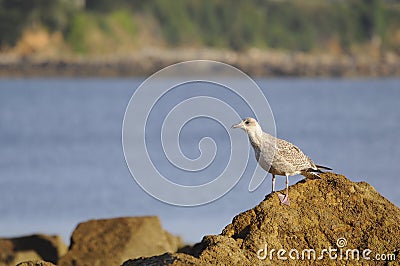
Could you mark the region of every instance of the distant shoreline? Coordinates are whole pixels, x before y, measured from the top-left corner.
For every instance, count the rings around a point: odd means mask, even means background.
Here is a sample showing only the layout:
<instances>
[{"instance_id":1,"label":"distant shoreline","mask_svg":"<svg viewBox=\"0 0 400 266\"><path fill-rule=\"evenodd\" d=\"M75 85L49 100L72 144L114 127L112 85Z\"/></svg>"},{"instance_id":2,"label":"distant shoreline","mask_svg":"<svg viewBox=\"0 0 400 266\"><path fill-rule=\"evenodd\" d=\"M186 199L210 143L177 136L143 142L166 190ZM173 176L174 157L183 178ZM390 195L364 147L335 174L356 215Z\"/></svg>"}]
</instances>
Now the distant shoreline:
<instances>
[{"instance_id":1,"label":"distant shoreline","mask_svg":"<svg viewBox=\"0 0 400 266\"><path fill-rule=\"evenodd\" d=\"M285 53L256 50L240 53L231 51L182 49L168 50L149 49L128 55L110 56L85 58L53 59L29 57L16 57L0 55L0 77L117 77L148 76L169 65L184 61L200 59L220 61L235 66L251 76L261 76L280 77L284 76L303 77L377 77L400 76L400 56L393 53L387 53L379 56L360 55L356 56L344 55L313 55L301 53Z\"/></svg>"}]
</instances>

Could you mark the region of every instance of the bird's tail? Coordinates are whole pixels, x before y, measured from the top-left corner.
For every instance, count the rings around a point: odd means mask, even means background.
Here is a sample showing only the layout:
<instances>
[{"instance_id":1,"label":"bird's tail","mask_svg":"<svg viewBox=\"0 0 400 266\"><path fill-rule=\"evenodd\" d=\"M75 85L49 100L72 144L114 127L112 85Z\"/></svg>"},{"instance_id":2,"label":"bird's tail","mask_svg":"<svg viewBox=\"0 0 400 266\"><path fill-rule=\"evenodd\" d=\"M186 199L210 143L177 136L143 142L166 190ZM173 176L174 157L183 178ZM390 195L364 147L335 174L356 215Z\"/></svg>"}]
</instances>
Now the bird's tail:
<instances>
[{"instance_id":1,"label":"bird's tail","mask_svg":"<svg viewBox=\"0 0 400 266\"><path fill-rule=\"evenodd\" d=\"M325 172L321 170L332 170L331 168L324 166L319 165L315 165L316 167L316 169L310 168L306 170L301 171L301 174L307 178L312 179L317 179L322 178L317 174Z\"/></svg>"},{"instance_id":2,"label":"bird's tail","mask_svg":"<svg viewBox=\"0 0 400 266\"><path fill-rule=\"evenodd\" d=\"M306 170L307 172L316 173L323 173L325 172L321 170L332 170L331 168L324 166L319 165L315 165L316 167L316 169L310 168Z\"/></svg>"},{"instance_id":3,"label":"bird's tail","mask_svg":"<svg viewBox=\"0 0 400 266\"><path fill-rule=\"evenodd\" d=\"M314 165L319 169L317 170L321 171L321 169L326 170L334 170L328 167L319 165Z\"/></svg>"},{"instance_id":4,"label":"bird's tail","mask_svg":"<svg viewBox=\"0 0 400 266\"><path fill-rule=\"evenodd\" d=\"M310 168L310 169L305 170L301 171L301 175L302 175L308 179L320 179L321 177L317 174L315 172L321 173L316 170ZM322 174L322 171L321 172Z\"/></svg>"}]
</instances>

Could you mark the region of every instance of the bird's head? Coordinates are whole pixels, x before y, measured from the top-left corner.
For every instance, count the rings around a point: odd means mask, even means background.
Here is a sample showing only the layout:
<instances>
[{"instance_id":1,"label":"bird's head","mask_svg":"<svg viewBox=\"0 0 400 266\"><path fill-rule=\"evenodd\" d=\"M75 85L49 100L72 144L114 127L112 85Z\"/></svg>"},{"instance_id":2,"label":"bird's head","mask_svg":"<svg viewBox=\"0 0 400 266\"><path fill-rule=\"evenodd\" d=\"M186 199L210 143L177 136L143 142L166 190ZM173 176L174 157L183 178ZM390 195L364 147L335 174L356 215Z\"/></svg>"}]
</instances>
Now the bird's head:
<instances>
[{"instance_id":1,"label":"bird's head","mask_svg":"<svg viewBox=\"0 0 400 266\"><path fill-rule=\"evenodd\" d=\"M258 123L254 118L248 117L244 119L238 124L233 125L232 128L240 128L246 131L247 132L257 131L261 129Z\"/></svg>"}]
</instances>

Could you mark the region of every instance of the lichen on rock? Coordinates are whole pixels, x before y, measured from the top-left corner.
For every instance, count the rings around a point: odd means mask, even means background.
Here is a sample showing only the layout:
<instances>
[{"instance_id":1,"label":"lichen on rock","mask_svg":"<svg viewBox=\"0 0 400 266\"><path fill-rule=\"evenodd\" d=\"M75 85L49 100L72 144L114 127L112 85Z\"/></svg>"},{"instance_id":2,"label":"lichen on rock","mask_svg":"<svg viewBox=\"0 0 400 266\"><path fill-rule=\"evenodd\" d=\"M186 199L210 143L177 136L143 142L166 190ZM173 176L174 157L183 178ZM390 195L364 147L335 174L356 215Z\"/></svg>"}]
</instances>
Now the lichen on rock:
<instances>
[{"instance_id":1,"label":"lichen on rock","mask_svg":"<svg viewBox=\"0 0 400 266\"><path fill-rule=\"evenodd\" d=\"M344 176L332 173L323 173L321 179L309 180L303 180L289 188L292 199L290 206L281 205L276 193L269 194L259 205L234 217L232 223L226 226L220 235L205 236L201 242L178 253L169 253L159 256L126 261L123 265L127 266L148 264L155 265L202 265L206 264L231 265L308 265L317 263L319 265L398 265L400 260L400 209L382 196L371 186L364 182L352 182ZM381 255L378 261L376 255Z\"/></svg>"}]
</instances>

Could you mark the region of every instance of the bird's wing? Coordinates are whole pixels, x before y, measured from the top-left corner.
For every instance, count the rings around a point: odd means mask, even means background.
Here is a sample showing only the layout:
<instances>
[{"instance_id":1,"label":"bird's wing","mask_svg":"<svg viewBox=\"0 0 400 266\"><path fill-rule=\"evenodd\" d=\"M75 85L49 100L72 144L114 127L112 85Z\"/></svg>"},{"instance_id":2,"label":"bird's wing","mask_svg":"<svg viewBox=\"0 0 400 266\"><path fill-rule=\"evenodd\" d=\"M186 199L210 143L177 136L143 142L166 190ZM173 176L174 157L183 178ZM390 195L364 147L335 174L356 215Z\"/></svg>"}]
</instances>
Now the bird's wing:
<instances>
[{"instance_id":1,"label":"bird's wing","mask_svg":"<svg viewBox=\"0 0 400 266\"><path fill-rule=\"evenodd\" d=\"M281 139L277 139L277 149L275 155L279 157L279 160L284 160L298 169L302 169L316 168L315 165L312 160L301 151L297 146L293 145L293 144Z\"/></svg>"}]
</instances>

